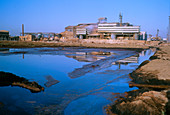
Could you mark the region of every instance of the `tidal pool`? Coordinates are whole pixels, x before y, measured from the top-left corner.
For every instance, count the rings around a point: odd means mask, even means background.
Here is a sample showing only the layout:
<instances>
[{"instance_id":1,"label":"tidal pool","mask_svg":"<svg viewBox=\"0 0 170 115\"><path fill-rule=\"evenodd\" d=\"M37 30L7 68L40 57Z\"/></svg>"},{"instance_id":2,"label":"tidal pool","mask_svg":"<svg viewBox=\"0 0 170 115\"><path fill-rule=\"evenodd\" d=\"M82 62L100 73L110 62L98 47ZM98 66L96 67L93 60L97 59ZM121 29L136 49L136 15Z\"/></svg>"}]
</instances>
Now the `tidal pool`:
<instances>
[{"instance_id":1,"label":"tidal pool","mask_svg":"<svg viewBox=\"0 0 170 115\"><path fill-rule=\"evenodd\" d=\"M15 86L4 86L0 83L0 113L11 114L54 114L77 115L101 115L105 114L104 107L109 104L116 100L116 96L120 95L126 92L138 88L129 88L129 82L131 81L128 75L130 73L138 67L138 65L144 61L149 59L149 57L153 55L155 51L151 49L140 52L122 49L103 49L67 47L59 47L57 48L11 48L0 51L0 71L12 73L13 74L24 78L31 82L35 81L35 82L44 87L44 91L36 93L33 93L29 90L21 87ZM92 51L93 52L103 52L103 54L97 55L93 55ZM109 52L109 55L105 55L104 52Z\"/></svg>"}]
</instances>

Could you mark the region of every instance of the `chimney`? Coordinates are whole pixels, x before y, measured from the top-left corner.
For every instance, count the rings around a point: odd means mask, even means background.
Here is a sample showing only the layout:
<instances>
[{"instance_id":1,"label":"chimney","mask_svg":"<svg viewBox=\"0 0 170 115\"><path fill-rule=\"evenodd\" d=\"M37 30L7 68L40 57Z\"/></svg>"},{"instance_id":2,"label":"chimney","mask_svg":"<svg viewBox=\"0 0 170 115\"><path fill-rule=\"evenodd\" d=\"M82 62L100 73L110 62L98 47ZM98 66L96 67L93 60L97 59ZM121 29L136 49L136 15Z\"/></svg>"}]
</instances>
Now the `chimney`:
<instances>
[{"instance_id":1,"label":"chimney","mask_svg":"<svg viewBox=\"0 0 170 115\"><path fill-rule=\"evenodd\" d=\"M119 16L120 22L120 26L122 26L122 16L120 12Z\"/></svg>"},{"instance_id":2,"label":"chimney","mask_svg":"<svg viewBox=\"0 0 170 115\"><path fill-rule=\"evenodd\" d=\"M24 24L22 24L22 36L24 36Z\"/></svg>"},{"instance_id":3,"label":"chimney","mask_svg":"<svg viewBox=\"0 0 170 115\"><path fill-rule=\"evenodd\" d=\"M159 29L157 29L157 32L156 37L158 37L159 31Z\"/></svg>"}]
</instances>

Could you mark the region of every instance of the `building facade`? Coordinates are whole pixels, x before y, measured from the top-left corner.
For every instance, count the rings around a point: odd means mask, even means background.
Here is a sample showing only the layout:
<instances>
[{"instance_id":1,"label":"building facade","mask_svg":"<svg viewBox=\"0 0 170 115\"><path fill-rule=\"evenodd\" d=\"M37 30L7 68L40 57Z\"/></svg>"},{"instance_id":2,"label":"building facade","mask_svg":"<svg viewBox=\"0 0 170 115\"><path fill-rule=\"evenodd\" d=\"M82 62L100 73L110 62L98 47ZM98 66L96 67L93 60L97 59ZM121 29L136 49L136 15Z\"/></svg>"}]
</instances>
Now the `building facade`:
<instances>
[{"instance_id":1,"label":"building facade","mask_svg":"<svg viewBox=\"0 0 170 115\"><path fill-rule=\"evenodd\" d=\"M135 26L131 25L128 23L122 23L122 25L119 23L105 23L101 24L98 24L98 31L101 35L101 38L113 39L115 40L119 39L121 40L123 39L128 40L132 40L136 39L137 41L138 37L138 36L140 32L140 26Z\"/></svg>"},{"instance_id":2,"label":"building facade","mask_svg":"<svg viewBox=\"0 0 170 115\"><path fill-rule=\"evenodd\" d=\"M9 40L9 31L4 30L0 30L0 40Z\"/></svg>"}]
</instances>

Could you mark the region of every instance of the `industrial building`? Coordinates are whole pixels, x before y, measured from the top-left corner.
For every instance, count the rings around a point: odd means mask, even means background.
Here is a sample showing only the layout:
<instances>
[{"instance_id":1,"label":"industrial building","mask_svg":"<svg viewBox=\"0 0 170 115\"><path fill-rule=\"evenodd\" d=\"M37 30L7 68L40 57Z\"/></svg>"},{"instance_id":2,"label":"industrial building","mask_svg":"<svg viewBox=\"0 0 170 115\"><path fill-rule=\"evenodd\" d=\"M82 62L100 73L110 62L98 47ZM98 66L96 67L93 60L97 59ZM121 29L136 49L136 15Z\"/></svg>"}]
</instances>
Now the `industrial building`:
<instances>
[{"instance_id":1,"label":"industrial building","mask_svg":"<svg viewBox=\"0 0 170 115\"><path fill-rule=\"evenodd\" d=\"M24 32L24 24L22 24L22 32L20 33L19 40L22 41L46 41L49 40L47 41L51 40L51 41L55 39L56 34L51 32Z\"/></svg>"},{"instance_id":2,"label":"industrial building","mask_svg":"<svg viewBox=\"0 0 170 115\"><path fill-rule=\"evenodd\" d=\"M143 31L142 30L139 34L138 40L147 40L147 33Z\"/></svg>"},{"instance_id":3,"label":"industrial building","mask_svg":"<svg viewBox=\"0 0 170 115\"><path fill-rule=\"evenodd\" d=\"M4 30L0 30L0 40L9 40L9 31Z\"/></svg>"},{"instance_id":4,"label":"industrial building","mask_svg":"<svg viewBox=\"0 0 170 115\"><path fill-rule=\"evenodd\" d=\"M119 16L120 22L107 22L107 18L105 17L99 18L97 23L82 23L75 26L69 26L65 28L65 31L73 32L73 38L85 39L96 38L105 39L122 40L145 40L147 39L147 35L146 32L144 32L140 33L140 26L135 26L129 23L122 23L122 15L120 14Z\"/></svg>"}]
</instances>

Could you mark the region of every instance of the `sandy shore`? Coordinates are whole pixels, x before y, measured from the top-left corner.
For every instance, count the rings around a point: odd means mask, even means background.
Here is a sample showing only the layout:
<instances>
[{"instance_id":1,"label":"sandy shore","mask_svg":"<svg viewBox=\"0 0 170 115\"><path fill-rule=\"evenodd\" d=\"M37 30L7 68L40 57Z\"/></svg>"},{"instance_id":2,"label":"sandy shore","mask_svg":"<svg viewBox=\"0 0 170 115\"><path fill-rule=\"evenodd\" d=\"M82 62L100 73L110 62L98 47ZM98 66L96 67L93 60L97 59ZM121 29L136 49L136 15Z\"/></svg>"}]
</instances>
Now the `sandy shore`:
<instances>
[{"instance_id":1,"label":"sandy shore","mask_svg":"<svg viewBox=\"0 0 170 115\"><path fill-rule=\"evenodd\" d=\"M164 114L166 115L170 114L170 44L161 44L155 54L151 57L151 61L146 61L141 64L137 69L130 74L131 79L132 77L132 82L129 86L136 86L140 88L139 90L135 91L128 92L125 97L122 98L122 97L117 100L116 101L113 105L109 106L107 110L108 114L112 114L131 115L146 115L144 114L153 115L160 115Z\"/></svg>"},{"instance_id":2,"label":"sandy shore","mask_svg":"<svg viewBox=\"0 0 170 115\"><path fill-rule=\"evenodd\" d=\"M137 41L130 41L126 40L122 41L114 41L104 40L106 41L100 40L79 40L77 41L63 41L57 42L51 41L53 42L33 42L17 41L0 41L0 48L24 48L41 47L79 47L96 48L116 48L133 49L148 49L150 47L156 47L159 43L158 41L154 41L150 42L135 40Z\"/></svg>"}]
</instances>

